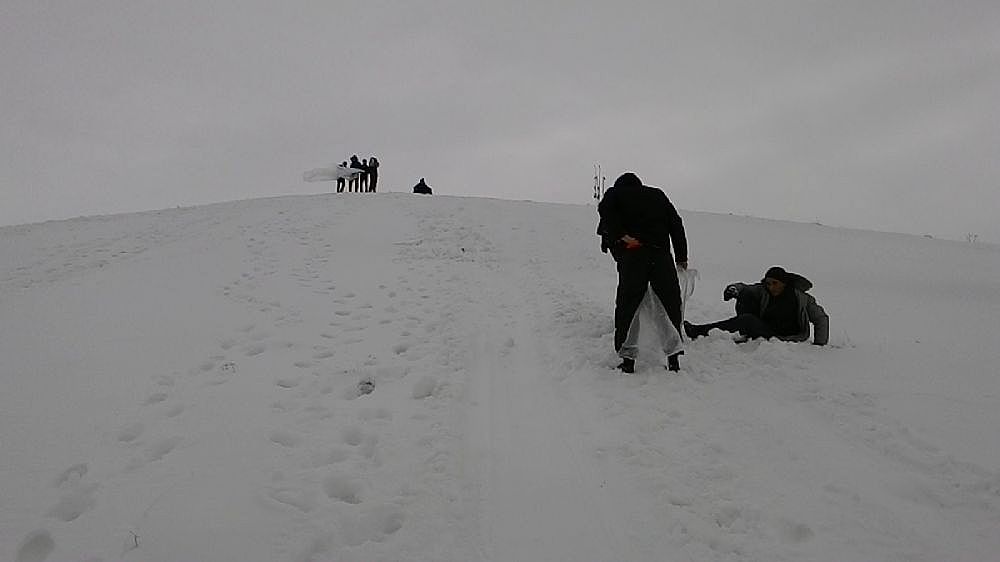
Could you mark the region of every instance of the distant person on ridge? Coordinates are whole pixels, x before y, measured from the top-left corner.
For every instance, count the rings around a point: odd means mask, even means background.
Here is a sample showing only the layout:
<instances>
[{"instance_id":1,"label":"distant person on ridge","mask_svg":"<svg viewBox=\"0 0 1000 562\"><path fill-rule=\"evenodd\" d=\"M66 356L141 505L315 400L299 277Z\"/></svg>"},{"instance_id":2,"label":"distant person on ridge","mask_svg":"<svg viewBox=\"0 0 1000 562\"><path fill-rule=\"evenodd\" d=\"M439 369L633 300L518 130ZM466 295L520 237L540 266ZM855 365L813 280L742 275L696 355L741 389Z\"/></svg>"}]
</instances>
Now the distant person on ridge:
<instances>
[{"instance_id":1,"label":"distant person on ridge","mask_svg":"<svg viewBox=\"0 0 1000 562\"><path fill-rule=\"evenodd\" d=\"M368 168L369 180L370 182L368 191L373 193L377 192L378 172L379 163L375 156L371 156L368 160Z\"/></svg>"},{"instance_id":2,"label":"distant person on ridge","mask_svg":"<svg viewBox=\"0 0 1000 562\"><path fill-rule=\"evenodd\" d=\"M352 175L349 181L349 185L348 192L354 192L359 189L360 174ZM349 167L354 169L363 170L362 165L359 160L357 155L351 155Z\"/></svg>"},{"instance_id":3,"label":"distant person on ridge","mask_svg":"<svg viewBox=\"0 0 1000 562\"><path fill-rule=\"evenodd\" d=\"M616 297L614 346L622 361L618 368L626 373L633 373L638 352L636 345L638 328L637 313L650 286L662 305L679 342L682 318L682 301L677 269L687 269L688 251L685 230L680 216L667 196L658 188L645 186L635 174L628 172L621 175L604 195L598 206L600 221L597 232L602 238L602 251L610 251L615 260L619 277ZM680 370L678 356L683 352L677 352L667 356L667 368L672 371ZM671 243L676 254L676 262L671 256ZM670 326L663 322L665 329L670 330Z\"/></svg>"},{"instance_id":4,"label":"distant person on ridge","mask_svg":"<svg viewBox=\"0 0 1000 562\"><path fill-rule=\"evenodd\" d=\"M337 193L342 193L344 191L346 180L343 176L338 176L336 180ZM343 162L337 167L347 169L349 164L345 161Z\"/></svg>"},{"instance_id":5,"label":"distant person on ridge","mask_svg":"<svg viewBox=\"0 0 1000 562\"><path fill-rule=\"evenodd\" d=\"M776 266L767 269L761 282L753 284L735 283L728 285L723 292L724 301L735 299L736 316L725 320L709 324L698 325L684 322L685 333L692 339L706 335L714 328L729 332L735 332L745 339L763 338L768 339L773 337L785 341L807 341L810 336L810 324L814 325L813 344L824 345L828 343L829 331L829 319L827 313L807 291L812 288L812 283L802 276Z\"/></svg>"},{"instance_id":6,"label":"distant person on ridge","mask_svg":"<svg viewBox=\"0 0 1000 562\"><path fill-rule=\"evenodd\" d=\"M420 194L431 195L432 191L431 187L426 184L424 178L421 178L417 184L413 188L413 193Z\"/></svg>"},{"instance_id":7,"label":"distant person on ridge","mask_svg":"<svg viewBox=\"0 0 1000 562\"><path fill-rule=\"evenodd\" d=\"M368 192L369 169L368 160L363 158L361 167L362 173L360 174L359 191L362 192Z\"/></svg>"}]
</instances>

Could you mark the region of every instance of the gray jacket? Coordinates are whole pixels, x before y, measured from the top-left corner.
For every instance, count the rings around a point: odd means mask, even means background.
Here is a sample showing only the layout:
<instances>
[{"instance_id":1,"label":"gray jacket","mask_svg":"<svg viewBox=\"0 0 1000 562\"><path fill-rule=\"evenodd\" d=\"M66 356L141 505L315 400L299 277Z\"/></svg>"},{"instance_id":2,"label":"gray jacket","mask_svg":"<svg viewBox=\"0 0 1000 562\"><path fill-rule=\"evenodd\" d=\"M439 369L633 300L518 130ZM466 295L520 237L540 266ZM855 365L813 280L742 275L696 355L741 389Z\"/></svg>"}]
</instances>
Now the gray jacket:
<instances>
[{"instance_id":1,"label":"gray jacket","mask_svg":"<svg viewBox=\"0 0 1000 562\"><path fill-rule=\"evenodd\" d=\"M794 290L797 299L800 331L795 334L778 338L787 341L807 341L810 336L810 324L814 325L813 343L817 345L827 345L829 338L829 319L827 314L812 295L806 292L812 285L807 279L797 276L805 283L797 283L787 286L785 290ZM749 313L760 317L769 304L770 294L762 283L747 284L743 283L733 283L726 288L726 294L733 288L737 291L736 314Z\"/></svg>"}]
</instances>

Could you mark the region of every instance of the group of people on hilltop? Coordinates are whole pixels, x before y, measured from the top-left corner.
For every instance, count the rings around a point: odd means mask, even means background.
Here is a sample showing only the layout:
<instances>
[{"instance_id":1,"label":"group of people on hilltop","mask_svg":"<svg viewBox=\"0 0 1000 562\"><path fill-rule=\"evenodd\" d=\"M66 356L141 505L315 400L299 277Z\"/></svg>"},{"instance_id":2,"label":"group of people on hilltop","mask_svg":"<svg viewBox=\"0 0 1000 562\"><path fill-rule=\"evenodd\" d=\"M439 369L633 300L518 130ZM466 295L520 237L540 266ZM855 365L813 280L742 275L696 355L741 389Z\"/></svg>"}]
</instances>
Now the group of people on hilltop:
<instances>
[{"instance_id":1,"label":"group of people on hilltop","mask_svg":"<svg viewBox=\"0 0 1000 562\"><path fill-rule=\"evenodd\" d=\"M352 155L349 161L342 162L337 168L336 193L343 193L345 189L349 192L356 192L373 193L377 192L379 160L374 156L359 160L358 155ZM414 194L432 195L432 188L428 186L424 178L420 178L419 182L412 188Z\"/></svg>"},{"instance_id":2,"label":"group of people on hilltop","mask_svg":"<svg viewBox=\"0 0 1000 562\"><path fill-rule=\"evenodd\" d=\"M673 331L678 345L664 348L667 370L679 371L679 342L681 333L692 339L708 335L712 328L739 334L737 344L755 338L775 338L787 341L807 341L810 336L810 323L814 327L813 342L816 346L828 344L830 318L808 291L813 285L806 278L777 266L767 268L760 283L732 283L724 289L723 300L736 300L736 315L720 322L698 325L684 321L679 273L686 274L688 266L688 244L682 220L669 198L658 188L647 186L633 173L627 172L619 177L598 204L600 219L596 233L601 236L601 251L610 252L616 263L619 278L616 295L614 321L614 347L622 361L617 368L626 373L634 373L638 351L639 311L646 298L652 297L659 301L664 312L653 319L660 329Z\"/></svg>"},{"instance_id":3,"label":"group of people on hilltop","mask_svg":"<svg viewBox=\"0 0 1000 562\"><path fill-rule=\"evenodd\" d=\"M344 192L346 187L348 192L361 192L372 193L377 192L379 160L374 156L359 161L358 155L352 155L349 162L344 160L338 167L342 173L337 176L336 184L338 193ZM353 174L353 170L359 171Z\"/></svg>"}]
</instances>

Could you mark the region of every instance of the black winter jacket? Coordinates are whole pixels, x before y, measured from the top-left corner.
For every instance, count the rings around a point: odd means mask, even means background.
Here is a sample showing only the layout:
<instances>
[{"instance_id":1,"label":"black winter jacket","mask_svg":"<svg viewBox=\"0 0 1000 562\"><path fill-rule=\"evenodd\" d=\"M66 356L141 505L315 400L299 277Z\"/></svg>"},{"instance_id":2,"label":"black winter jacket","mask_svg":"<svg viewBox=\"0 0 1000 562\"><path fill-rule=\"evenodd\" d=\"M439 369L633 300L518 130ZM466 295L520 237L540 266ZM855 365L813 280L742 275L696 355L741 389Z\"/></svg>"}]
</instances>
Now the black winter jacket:
<instances>
[{"instance_id":1,"label":"black winter jacket","mask_svg":"<svg viewBox=\"0 0 1000 562\"><path fill-rule=\"evenodd\" d=\"M676 261L685 263L688 259L688 247L682 220L669 198L660 189L639 184L635 185L614 186L607 191L598 206L600 217L597 233L602 237L602 250L613 249L623 236L629 235L640 241L643 245L665 250L669 253L672 242Z\"/></svg>"}]
</instances>

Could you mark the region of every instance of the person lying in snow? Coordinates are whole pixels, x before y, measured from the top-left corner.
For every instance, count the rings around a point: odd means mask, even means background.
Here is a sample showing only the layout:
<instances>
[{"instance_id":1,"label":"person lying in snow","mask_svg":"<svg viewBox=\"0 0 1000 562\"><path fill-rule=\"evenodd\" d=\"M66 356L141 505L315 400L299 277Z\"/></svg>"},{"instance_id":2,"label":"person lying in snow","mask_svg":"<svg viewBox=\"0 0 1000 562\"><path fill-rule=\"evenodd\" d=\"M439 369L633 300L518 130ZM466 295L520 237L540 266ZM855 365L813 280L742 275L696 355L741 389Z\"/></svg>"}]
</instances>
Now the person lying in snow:
<instances>
[{"instance_id":1,"label":"person lying in snow","mask_svg":"<svg viewBox=\"0 0 1000 562\"><path fill-rule=\"evenodd\" d=\"M723 292L724 301L735 299L736 316L719 322L699 325L684 321L684 331L691 340L706 335L714 328L729 332L737 332L744 338L776 338L786 341L807 341L810 335L810 324L814 325L813 345L824 345L828 343L829 331L829 319L827 313L807 291L812 287L812 283L802 276L777 267L768 268L761 282L753 284L735 283L728 285Z\"/></svg>"}]
</instances>

